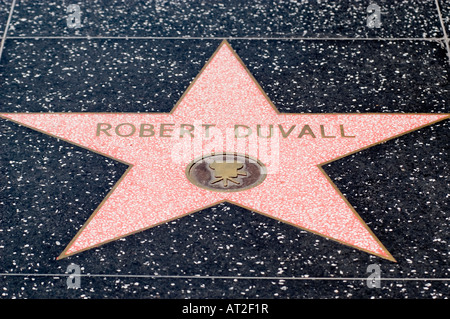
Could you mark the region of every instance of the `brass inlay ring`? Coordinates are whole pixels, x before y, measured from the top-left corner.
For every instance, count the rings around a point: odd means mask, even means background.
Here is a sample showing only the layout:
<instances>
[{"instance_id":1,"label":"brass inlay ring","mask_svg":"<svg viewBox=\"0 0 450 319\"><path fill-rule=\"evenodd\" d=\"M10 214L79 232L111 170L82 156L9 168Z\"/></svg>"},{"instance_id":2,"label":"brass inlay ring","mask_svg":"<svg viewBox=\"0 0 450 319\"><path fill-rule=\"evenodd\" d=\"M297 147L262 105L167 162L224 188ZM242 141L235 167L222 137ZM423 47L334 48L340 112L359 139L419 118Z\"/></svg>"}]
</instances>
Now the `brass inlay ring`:
<instances>
[{"instance_id":1,"label":"brass inlay ring","mask_svg":"<svg viewBox=\"0 0 450 319\"><path fill-rule=\"evenodd\" d=\"M248 155L244 155L230 152L224 152L222 153L214 153L200 157L192 161L187 167L185 172L187 177L190 182L198 187L209 190L219 192L236 192L246 190L255 187L263 182L267 174L266 166L259 160Z\"/></svg>"}]
</instances>

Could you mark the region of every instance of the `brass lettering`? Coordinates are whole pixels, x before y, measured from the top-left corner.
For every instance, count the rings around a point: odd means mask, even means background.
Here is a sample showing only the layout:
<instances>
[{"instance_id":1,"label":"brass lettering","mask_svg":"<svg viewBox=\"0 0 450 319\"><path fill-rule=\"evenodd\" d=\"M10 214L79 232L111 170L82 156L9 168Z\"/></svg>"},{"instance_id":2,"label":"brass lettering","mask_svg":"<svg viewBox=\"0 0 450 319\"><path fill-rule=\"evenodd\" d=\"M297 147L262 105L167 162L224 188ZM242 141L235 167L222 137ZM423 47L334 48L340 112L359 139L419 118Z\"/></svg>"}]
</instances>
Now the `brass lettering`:
<instances>
[{"instance_id":1,"label":"brass lettering","mask_svg":"<svg viewBox=\"0 0 450 319\"><path fill-rule=\"evenodd\" d=\"M238 138L242 138L250 136L252 132L252 130L249 126L243 125L235 125L234 127L235 137ZM247 135L243 136L240 136L239 133L239 127L242 127L247 129L248 131Z\"/></svg>"},{"instance_id":2,"label":"brass lettering","mask_svg":"<svg viewBox=\"0 0 450 319\"><path fill-rule=\"evenodd\" d=\"M126 123L120 123L114 127L109 123L96 123L96 137L103 135L110 136L114 135L113 130L117 136L124 137L129 137L137 134L141 137L150 137L158 135L161 137L171 137L176 136L177 129L179 126L179 137L183 138L186 136L194 137L202 133L204 138L210 138L212 133L211 128L216 126L216 124L200 124L205 131L200 133L195 133L195 129L196 125L192 124L180 124L168 123L156 124L142 123L138 124ZM318 125L315 133L310 125L307 124L302 126L297 138L301 138L307 135L315 139L316 137L325 138L355 138L357 135L347 135L343 124L339 125L339 133L333 131L337 124L333 126L332 124ZM244 138L248 137L252 134L254 129L256 129L256 134L258 138L272 138L274 133L279 134L273 130L276 124L256 124L257 127L240 124L234 125L234 134L235 138ZM283 124L278 124L278 130L283 138L287 138L292 135L297 127L300 129L300 125L294 125L283 127ZM320 135L314 134L319 133L320 129ZM334 133L334 135L329 134Z\"/></svg>"},{"instance_id":3,"label":"brass lettering","mask_svg":"<svg viewBox=\"0 0 450 319\"><path fill-rule=\"evenodd\" d=\"M155 135L154 126L155 125L149 124L144 124L146 123L140 125L139 137L150 137ZM150 134L148 135L144 134L145 132L149 132Z\"/></svg>"},{"instance_id":4,"label":"brass lettering","mask_svg":"<svg viewBox=\"0 0 450 319\"><path fill-rule=\"evenodd\" d=\"M260 137L267 138L271 138L273 134L273 125L269 125L269 135L267 136L262 136L261 133L261 126L259 123L257 126L257 136Z\"/></svg>"},{"instance_id":5,"label":"brass lettering","mask_svg":"<svg viewBox=\"0 0 450 319\"><path fill-rule=\"evenodd\" d=\"M287 132L284 131L284 129L281 124L279 125L278 126L283 138L287 138L294 129L297 126L295 125L291 126Z\"/></svg>"},{"instance_id":6,"label":"brass lettering","mask_svg":"<svg viewBox=\"0 0 450 319\"><path fill-rule=\"evenodd\" d=\"M112 128L111 124L107 123L98 123L97 125L96 136L100 136L100 132L104 132L107 136L111 136L111 134L107 131ZM102 128L102 126L106 126L106 128Z\"/></svg>"},{"instance_id":7,"label":"brass lettering","mask_svg":"<svg viewBox=\"0 0 450 319\"><path fill-rule=\"evenodd\" d=\"M133 124L129 123L123 123L116 126L115 131L116 135L123 137L127 137L131 136L135 133L136 129L136 128ZM120 128L124 126L129 126L131 128L131 132L130 132L127 134L123 134L120 132Z\"/></svg>"},{"instance_id":8,"label":"brass lettering","mask_svg":"<svg viewBox=\"0 0 450 319\"><path fill-rule=\"evenodd\" d=\"M321 135L322 138L336 138L336 136L327 136L325 133L324 125L320 125Z\"/></svg>"},{"instance_id":9,"label":"brass lettering","mask_svg":"<svg viewBox=\"0 0 450 319\"><path fill-rule=\"evenodd\" d=\"M194 134L192 133L194 129L194 125L186 124L181 124L180 127L180 138L183 138L185 133L188 132L189 132L190 136L193 137L194 137ZM185 129L185 127L189 127L189 129Z\"/></svg>"},{"instance_id":10,"label":"brass lettering","mask_svg":"<svg viewBox=\"0 0 450 319\"><path fill-rule=\"evenodd\" d=\"M202 124L202 127L205 127L205 137L208 138L209 138L209 129L210 127L214 127L216 125L214 124Z\"/></svg>"},{"instance_id":11,"label":"brass lettering","mask_svg":"<svg viewBox=\"0 0 450 319\"><path fill-rule=\"evenodd\" d=\"M346 138L354 138L357 136L349 136L345 135L344 129L344 125L341 124L340 127L341 137Z\"/></svg>"},{"instance_id":12,"label":"brass lettering","mask_svg":"<svg viewBox=\"0 0 450 319\"><path fill-rule=\"evenodd\" d=\"M171 132L174 130L171 128L165 128L165 126L173 126L176 124L161 124L160 127L160 137L172 137L172 135L168 135L164 134L167 132Z\"/></svg>"},{"instance_id":13,"label":"brass lettering","mask_svg":"<svg viewBox=\"0 0 450 319\"><path fill-rule=\"evenodd\" d=\"M315 134L312 131L309 125L304 125L304 126L301 131L299 135L298 134L298 138L302 138L305 135L309 135L313 138L316 138Z\"/></svg>"}]
</instances>

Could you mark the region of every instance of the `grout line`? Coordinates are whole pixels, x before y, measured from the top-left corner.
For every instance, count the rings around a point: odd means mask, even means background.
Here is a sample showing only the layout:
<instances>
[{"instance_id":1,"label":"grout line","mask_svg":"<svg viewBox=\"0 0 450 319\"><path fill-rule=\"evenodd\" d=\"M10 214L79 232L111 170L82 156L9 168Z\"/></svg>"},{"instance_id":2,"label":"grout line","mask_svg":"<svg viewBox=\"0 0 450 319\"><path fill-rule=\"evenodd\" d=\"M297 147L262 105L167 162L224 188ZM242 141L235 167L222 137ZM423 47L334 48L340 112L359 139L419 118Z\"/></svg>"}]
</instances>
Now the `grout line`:
<instances>
[{"instance_id":1,"label":"grout line","mask_svg":"<svg viewBox=\"0 0 450 319\"><path fill-rule=\"evenodd\" d=\"M443 32L444 37L443 35L444 44L447 50L447 56L449 60L449 64L450 62L450 44L448 36L446 31L446 27L443 18L440 8L438 0L435 0L435 2L438 14Z\"/></svg>"},{"instance_id":2,"label":"grout line","mask_svg":"<svg viewBox=\"0 0 450 319\"><path fill-rule=\"evenodd\" d=\"M366 277L275 277L239 276L212 276L188 275L184 276L170 275L130 275L108 274L50 274L28 273L0 273L0 276L34 277L97 277L106 278L110 277L115 278L138 278L161 279L207 279L216 280L214 279L223 280L227 279L230 280L280 280L302 280L306 281L310 280L337 281L365 281L371 278ZM450 278L407 278L409 277L401 278L394 277L392 278L377 278L377 280L386 281L450 281Z\"/></svg>"},{"instance_id":3,"label":"grout line","mask_svg":"<svg viewBox=\"0 0 450 319\"><path fill-rule=\"evenodd\" d=\"M338 40L347 41L432 41L437 42L445 40L447 39L444 37L420 38L382 38L378 37L374 38L363 38L341 37L264 37L193 37L187 36L169 37L147 36L39 36L10 36L9 39L33 39L37 40L42 39L85 39L89 40L102 39L113 39L138 40L210 40L281 40L287 41L294 40L303 40L322 41L326 40L333 41L340 41Z\"/></svg>"},{"instance_id":4,"label":"grout line","mask_svg":"<svg viewBox=\"0 0 450 319\"><path fill-rule=\"evenodd\" d=\"M3 35L0 45L0 62L1 60L1 59L5 42L6 41L7 33L12 17L16 1L17 0L13 0L11 6L8 18L5 29Z\"/></svg>"}]
</instances>

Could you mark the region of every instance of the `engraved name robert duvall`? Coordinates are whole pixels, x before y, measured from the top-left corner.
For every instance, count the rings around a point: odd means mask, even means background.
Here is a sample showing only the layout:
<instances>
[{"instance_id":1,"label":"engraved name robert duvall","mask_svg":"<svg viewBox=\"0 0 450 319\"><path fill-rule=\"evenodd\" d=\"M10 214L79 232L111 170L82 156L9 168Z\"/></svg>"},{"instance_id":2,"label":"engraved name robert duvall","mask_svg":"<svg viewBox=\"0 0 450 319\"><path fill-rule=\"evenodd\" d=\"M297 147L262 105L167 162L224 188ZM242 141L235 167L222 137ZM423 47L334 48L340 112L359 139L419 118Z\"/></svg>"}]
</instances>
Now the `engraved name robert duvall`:
<instances>
[{"instance_id":1,"label":"engraved name robert duvall","mask_svg":"<svg viewBox=\"0 0 450 319\"><path fill-rule=\"evenodd\" d=\"M166 123L157 124L143 123L136 124L130 123L122 123L114 125L107 123L97 123L96 132L96 137L105 136L132 137L157 137L166 138L177 137L181 138L188 137L200 137L209 138L212 134L212 129L217 126L214 124L203 124L199 125ZM272 138L276 133L283 138L293 137L300 138L308 137L311 138L355 138L357 135L347 133L346 129L343 124L327 125L311 125L307 124L301 125L287 125L277 124L279 125L270 124L266 125L258 124L252 127L247 125L239 124L236 124L228 129L233 130L235 138L245 138L255 134L261 138Z\"/></svg>"}]
</instances>

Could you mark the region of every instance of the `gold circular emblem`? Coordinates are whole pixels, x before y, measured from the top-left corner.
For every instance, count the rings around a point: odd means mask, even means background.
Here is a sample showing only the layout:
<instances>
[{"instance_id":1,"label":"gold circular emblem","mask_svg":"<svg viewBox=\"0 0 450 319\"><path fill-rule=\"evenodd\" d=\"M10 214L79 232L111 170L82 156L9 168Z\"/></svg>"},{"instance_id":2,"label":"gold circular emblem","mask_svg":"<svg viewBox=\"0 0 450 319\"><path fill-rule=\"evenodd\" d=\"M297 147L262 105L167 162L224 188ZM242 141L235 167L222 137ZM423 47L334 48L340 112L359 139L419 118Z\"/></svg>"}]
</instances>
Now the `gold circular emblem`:
<instances>
[{"instance_id":1,"label":"gold circular emblem","mask_svg":"<svg viewBox=\"0 0 450 319\"><path fill-rule=\"evenodd\" d=\"M186 167L186 175L190 182L197 186L208 190L220 192L236 192L246 190L255 187L263 182L267 174L267 170L264 164L259 160L249 156L235 153L213 153L194 160Z\"/></svg>"}]
</instances>

